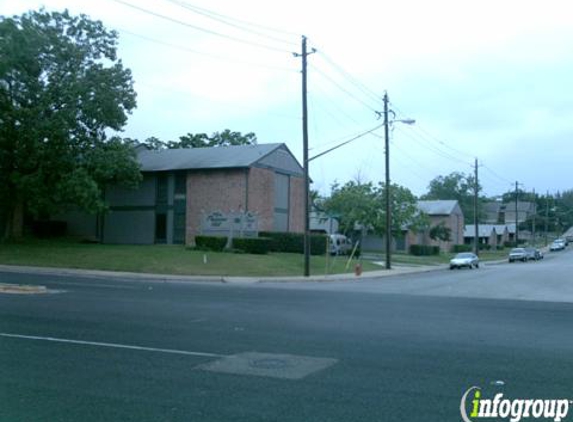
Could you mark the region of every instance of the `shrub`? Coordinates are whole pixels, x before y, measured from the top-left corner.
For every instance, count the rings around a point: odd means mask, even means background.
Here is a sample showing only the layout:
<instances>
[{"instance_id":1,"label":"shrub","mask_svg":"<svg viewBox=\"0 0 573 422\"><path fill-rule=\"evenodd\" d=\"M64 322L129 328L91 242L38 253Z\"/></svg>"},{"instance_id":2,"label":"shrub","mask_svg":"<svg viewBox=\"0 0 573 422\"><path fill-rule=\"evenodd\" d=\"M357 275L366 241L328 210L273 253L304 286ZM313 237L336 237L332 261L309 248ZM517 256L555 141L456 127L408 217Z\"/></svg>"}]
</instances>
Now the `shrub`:
<instances>
[{"instance_id":1,"label":"shrub","mask_svg":"<svg viewBox=\"0 0 573 422\"><path fill-rule=\"evenodd\" d=\"M410 245L410 246L409 250L411 255L417 256L438 255L439 255L440 250L438 246L420 245Z\"/></svg>"},{"instance_id":2,"label":"shrub","mask_svg":"<svg viewBox=\"0 0 573 422\"><path fill-rule=\"evenodd\" d=\"M32 232L36 237L41 238L47 238L60 237L65 236L67 229L67 223L63 221L39 220L41 221L34 221L32 224Z\"/></svg>"},{"instance_id":3,"label":"shrub","mask_svg":"<svg viewBox=\"0 0 573 422\"><path fill-rule=\"evenodd\" d=\"M274 252L300 253L304 253L304 235L300 233L276 232L260 232L258 236L271 239L270 250ZM310 251L311 255L321 255L326 253L326 236L321 234L311 234L310 241Z\"/></svg>"},{"instance_id":4,"label":"shrub","mask_svg":"<svg viewBox=\"0 0 573 422\"><path fill-rule=\"evenodd\" d=\"M233 238L233 248L251 254L267 254L271 248L271 238L260 237L258 238Z\"/></svg>"},{"instance_id":5,"label":"shrub","mask_svg":"<svg viewBox=\"0 0 573 422\"><path fill-rule=\"evenodd\" d=\"M195 237L195 241L197 249L204 250L219 252L223 251L227 243L227 237L209 236L205 236L201 235Z\"/></svg>"},{"instance_id":6,"label":"shrub","mask_svg":"<svg viewBox=\"0 0 573 422\"><path fill-rule=\"evenodd\" d=\"M491 245L489 244L481 244L480 242L479 246L479 250L484 250L488 251L491 250Z\"/></svg>"},{"instance_id":7,"label":"shrub","mask_svg":"<svg viewBox=\"0 0 573 422\"><path fill-rule=\"evenodd\" d=\"M452 246L451 252L455 253L466 252L472 252L473 250L473 245L469 244L458 244Z\"/></svg>"},{"instance_id":8,"label":"shrub","mask_svg":"<svg viewBox=\"0 0 573 422\"><path fill-rule=\"evenodd\" d=\"M511 248L515 247L515 242L513 241L504 241L503 246L506 248Z\"/></svg>"}]
</instances>

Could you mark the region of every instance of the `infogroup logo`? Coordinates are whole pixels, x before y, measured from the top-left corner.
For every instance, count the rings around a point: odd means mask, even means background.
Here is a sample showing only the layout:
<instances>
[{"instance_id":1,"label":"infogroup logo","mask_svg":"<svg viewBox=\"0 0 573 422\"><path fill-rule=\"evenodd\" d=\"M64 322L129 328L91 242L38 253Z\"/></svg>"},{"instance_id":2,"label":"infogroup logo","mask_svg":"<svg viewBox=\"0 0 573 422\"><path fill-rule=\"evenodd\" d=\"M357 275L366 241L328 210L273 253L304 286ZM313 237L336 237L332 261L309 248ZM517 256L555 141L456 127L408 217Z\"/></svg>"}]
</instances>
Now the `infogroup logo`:
<instances>
[{"instance_id":1,"label":"infogroup logo","mask_svg":"<svg viewBox=\"0 0 573 422\"><path fill-rule=\"evenodd\" d=\"M509 419L510 422L519 422L524 419L551 419L555 422L559 422L566 418L572 401L568 399L505 399L503 393L498 393L491 399L482 398L481 387L473 386L463 394L460 405L460 412L464 422L474 422L482 418L497 418L497 420Z\"/></svg>"}]
</instances>

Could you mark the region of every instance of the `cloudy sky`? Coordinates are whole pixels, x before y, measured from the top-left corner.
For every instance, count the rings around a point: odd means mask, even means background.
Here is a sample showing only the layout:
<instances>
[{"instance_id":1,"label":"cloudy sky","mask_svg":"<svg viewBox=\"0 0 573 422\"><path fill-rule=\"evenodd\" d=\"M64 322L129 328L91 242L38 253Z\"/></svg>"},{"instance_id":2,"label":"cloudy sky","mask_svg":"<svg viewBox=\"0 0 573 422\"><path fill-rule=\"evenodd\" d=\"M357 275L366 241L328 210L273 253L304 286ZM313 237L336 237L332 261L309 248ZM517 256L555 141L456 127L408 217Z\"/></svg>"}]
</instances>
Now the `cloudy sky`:
<instances>
[{"instance_id":1,"label":"cloudy sky","mask_svg":"<svg viewBox=\"0 0 573 422\"><path fill-rule=\"evenodd\" d=\"M517 180L523 189L554 192L573 188L573 82L573 29L570 6L566 1L484 0L479 2L407 0L387 1L356 0L352 2L232 0L0 0L0 15L18 14L43 6L50 11L68 9L75 14L84 13L120 33L119 54L124 64L132 70L139 103L122 135L142 139L152 136L169 141L187 133L210 133L227 129L255 133L260 143L284 142L302 162L301 79L301 60L291 53L300 52L301 35L307 35L309 47L318 51L308 57L310 157L381 124L375 112L383 110L382 95L387 91L397 119L414 118L416 125L393 124L390 147L392 180L411 189L416 195L424 194L431 179L455 171L471 173L475 157L479 160L480 179L487 195L498 195L510 189ZM327 195L332 183L357 179L378 182L384 178L383 129L378 130L311 162L310 171L316 189Z\"/></svg>"}]
</instances>

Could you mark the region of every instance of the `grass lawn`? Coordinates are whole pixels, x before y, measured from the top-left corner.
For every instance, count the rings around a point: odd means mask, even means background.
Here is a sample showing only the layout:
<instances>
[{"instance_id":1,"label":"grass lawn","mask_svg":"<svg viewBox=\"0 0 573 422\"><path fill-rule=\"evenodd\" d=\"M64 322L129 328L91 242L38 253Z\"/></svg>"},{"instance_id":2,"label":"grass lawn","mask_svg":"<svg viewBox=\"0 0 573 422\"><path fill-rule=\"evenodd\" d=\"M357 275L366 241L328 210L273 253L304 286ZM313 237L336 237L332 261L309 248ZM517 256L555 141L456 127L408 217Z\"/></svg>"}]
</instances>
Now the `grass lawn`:
<instances>
[{"instance_id":1,"label":"grass lawn","mask_svg":"<svg viewBox=\"0 0 573 422\"><path fill-rule=\"evenodd\" d=\"M442 253L436 256L415 256L403 253L396 253L392 255L393 263L404 265L433 265L448 264L450 260L455 254L453 253ZM480 261L492 261L506 259L510 249L505 249L500 251L496 250L492 251L480 251L479 255Z\"/></svg>"},{"instance_id":2,"label":"grass lawn","mask_svg":"<svg viewBox=\"0 0 573 422\"><path fill-rule=\"evenodd\" d=\"M0 243L0 264L120 271L153 273L160 274L230 276L299 276L303 274L304 257L300 254L273 253L266 255L258 255L194 251L178 245L114 245L86 244L68 240L27 240L15 243ZM312 256L311 261L311 275L318 275L353 272L356 261L346 269L347 257ZM364 271L379 270L383 268L366 261L362 265Z\"/></svg>"}]
</instances>

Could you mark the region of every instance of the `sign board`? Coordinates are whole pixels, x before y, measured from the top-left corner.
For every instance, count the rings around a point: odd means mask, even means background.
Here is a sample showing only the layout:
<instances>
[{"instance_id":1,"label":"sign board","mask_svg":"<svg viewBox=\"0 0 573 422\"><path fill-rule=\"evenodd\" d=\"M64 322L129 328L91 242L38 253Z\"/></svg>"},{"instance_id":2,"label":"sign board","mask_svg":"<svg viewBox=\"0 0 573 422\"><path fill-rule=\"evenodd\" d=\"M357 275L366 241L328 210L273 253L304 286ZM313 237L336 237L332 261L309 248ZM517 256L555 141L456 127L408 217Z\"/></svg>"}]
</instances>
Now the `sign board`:
<instances>
[{"instance_id":1,"label":"sign board","mask_svg":"<svg viewBox=\"0 0 573 422\"><path fill-rule=\"evenodd\" d=\"M201 234L209 236L244 237L256 237L258 234L258 215L252 212L233 211L226 213L219 211L214 211L209 213L203 213L201 220Z\"/></svg>"}]
</instances>

